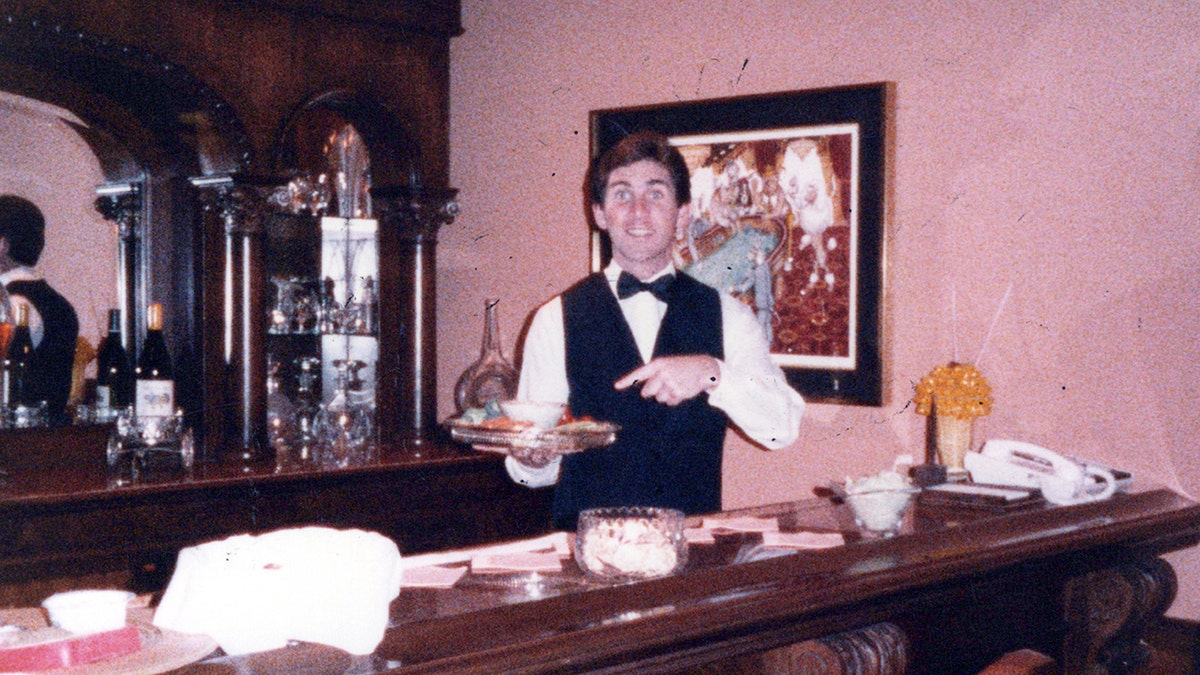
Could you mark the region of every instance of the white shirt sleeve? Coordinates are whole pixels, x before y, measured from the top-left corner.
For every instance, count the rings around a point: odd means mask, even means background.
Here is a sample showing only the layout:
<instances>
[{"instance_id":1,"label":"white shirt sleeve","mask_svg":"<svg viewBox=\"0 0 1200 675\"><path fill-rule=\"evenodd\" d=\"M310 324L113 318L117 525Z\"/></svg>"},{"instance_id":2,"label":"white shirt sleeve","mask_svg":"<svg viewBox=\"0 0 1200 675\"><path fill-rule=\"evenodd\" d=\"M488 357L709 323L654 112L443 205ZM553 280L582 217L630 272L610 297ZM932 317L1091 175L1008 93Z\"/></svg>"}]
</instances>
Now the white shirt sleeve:
<instances>
[{"instance_id":1,"label":"white shirt sleeve","mask_svg":"<svg viewBox=\"0 0 1200 675\"><path fill-rule=\"evenodd\" d=\"M538 309L531 323L525 339L517 396L521 399L568 403L569 387L566 374L562 303L560 298L556 297ZM544 467L531 467L521 463L511 457L505 457L506 470L513 481L531 488L550 486L558 481L561 462L560 458L554 460Z\"/></svg>"},{"instance_id":2,"label":"white shirt sleeve","mask_svg":"<svg viewBox=\"0 0 1200 675\"><path fill-rule=\"evenodd\" d=\"M788 383L782 369L770 358L769 345L751 308L726 293L721 293L724 359L719 361L721 374L718 384L709 394L709 403L727 413L732 422L754 441L769 449L779 449L790 445L797 440L805 404L802 398Z\"/></svg>"}]
</instances>

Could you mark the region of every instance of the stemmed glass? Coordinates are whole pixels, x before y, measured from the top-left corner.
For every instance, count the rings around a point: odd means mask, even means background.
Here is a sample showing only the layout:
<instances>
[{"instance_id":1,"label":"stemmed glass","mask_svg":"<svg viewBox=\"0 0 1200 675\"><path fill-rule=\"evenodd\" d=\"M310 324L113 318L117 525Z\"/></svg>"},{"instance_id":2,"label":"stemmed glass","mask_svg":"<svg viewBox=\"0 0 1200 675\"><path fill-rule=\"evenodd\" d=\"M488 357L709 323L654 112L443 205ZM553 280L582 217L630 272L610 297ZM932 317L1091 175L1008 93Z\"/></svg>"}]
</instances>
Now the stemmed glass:
<instances>
[{"instance_id":1,"label":"stemmed glass","mask_svg":"<svg viewBox=\"0 0 1200 675\"><path fill-rule=\"evenodd\" d=\"M315 459L321 441L319 430L325 413L320 405L321 395L318 389L321 361L318 357L307 356L296 359L296 364L299 370L297 377L297 397L295 409L294 446L299 461L306 462Z\"/></svg>"},{"instance_id":2,"label":"stemmed glass","mask_svg":"<svg viewBox=\"0 0 1200 675\"><path fill-rule=\"evenodd\" d=\"M285 334L291 332L296 311L297 293L298 289L297 285L293 280L281 277L275 277L270 280L276 286L276 293L275 302L270 311L268 331L273 334Z\"/></svg>"}]
</instances>

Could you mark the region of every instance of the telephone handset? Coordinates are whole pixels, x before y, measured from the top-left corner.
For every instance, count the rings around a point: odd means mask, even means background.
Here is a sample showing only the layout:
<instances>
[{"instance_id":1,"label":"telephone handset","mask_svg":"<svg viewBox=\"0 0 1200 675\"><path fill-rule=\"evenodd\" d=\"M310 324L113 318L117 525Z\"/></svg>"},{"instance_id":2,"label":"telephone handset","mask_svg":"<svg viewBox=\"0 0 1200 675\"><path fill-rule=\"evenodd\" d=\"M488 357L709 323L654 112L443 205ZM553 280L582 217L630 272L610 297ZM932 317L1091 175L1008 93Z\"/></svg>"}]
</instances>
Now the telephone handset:
<instances>
[{"instance_id":1,"label":"telephone handset","mask_svg":"<svg viewBox=\"0 0 1200 675\"><path fill-rule=\"evenodd\" d=\"M1111 471L1105 468L1073 460L1031 443L1011 440L995 439L986 442L978 453L967 453L963 464L974 482L1034 488L1040 488L1044 497L1052 503L1062 505L1075 504L1106 499L1118 489L1118 482Z\"/></svg>"}]
</instances>

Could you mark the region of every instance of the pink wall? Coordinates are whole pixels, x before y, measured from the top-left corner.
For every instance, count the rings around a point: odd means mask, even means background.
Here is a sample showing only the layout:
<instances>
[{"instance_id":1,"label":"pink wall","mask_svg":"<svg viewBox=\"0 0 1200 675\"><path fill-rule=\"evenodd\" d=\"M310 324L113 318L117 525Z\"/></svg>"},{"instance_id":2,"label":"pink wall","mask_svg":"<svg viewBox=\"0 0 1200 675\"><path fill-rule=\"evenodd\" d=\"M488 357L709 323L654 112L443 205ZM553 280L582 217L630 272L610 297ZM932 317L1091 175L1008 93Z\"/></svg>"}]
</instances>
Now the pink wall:
<instances>
[{"instance_id":1,"label":"pink wall","mask_svg":"<svg viewBox=\"0 0 1200 675\"><path fill-rule=\"evenodd\" d=\"M1200 494L1198 397L1200 248L1194 229L1200 214L1200 8L1191 0L1129 4L1077 0L980 3L898 0L883 10L873 1L521 3L502 0L463 0L464 35L452 41L451 182L461 190L462 213L439 243L439 389L442 417L451 414L453 381L478 354L484 297L499 296L503 336L510 356L526 314L588 270L588 245L579 192L588 149L588 112L595 109L882 81L896 83L893 195L886 235L887 401L879 408L811 405L800 441L791 449L768 454L733 440L727 453L725 503L731 507L807 496L814 484L888 467L896 453L922 453L925 419L906 409L914 381L953 356L975 358L1006 288L1012 292L979 365L995 389L995 410L977 425L976 438L1015 437L1133 469L1140 484L1158 483ZM1200 618L1200 551L1171 556L1183 588L1171 614ZM957 323L950 321L951 293L957 298Z\"/></svg>"},{"instance_id":2,"label":"pink wall","mask_svg":"<svg viewBox=\"0 0 1200 675\"><path fill-rule=\"evenodd\" d=\"M107 310L116 303L117 238L114 226L103 219L93 206L96 186L104 181L99 162L80 135L57 117L60 112L43 104L0 92L0 194L16 194L32 201L39 206L47 220L46 244L38 266L46 280L73 303L80 322L80 334L96 346L107 330Z\"/></svg>"}]
</instances>

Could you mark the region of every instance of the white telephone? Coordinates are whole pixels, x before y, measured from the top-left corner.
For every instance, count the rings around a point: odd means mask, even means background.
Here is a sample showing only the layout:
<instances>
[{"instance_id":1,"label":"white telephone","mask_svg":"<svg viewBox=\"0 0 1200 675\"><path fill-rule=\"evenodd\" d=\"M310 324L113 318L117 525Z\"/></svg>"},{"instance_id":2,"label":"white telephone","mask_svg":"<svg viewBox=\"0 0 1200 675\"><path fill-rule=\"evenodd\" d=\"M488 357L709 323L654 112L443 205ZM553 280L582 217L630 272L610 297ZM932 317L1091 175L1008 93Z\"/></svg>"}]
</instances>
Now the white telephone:
<instances>
[{"instance_id":1,"label":"white telephone","mask_svg":"<svg viewBox=\"0 0 1200 675\"><path fill-rule=\"evenodd\" d=\"M1107 499L1117 490L1119 484L1112 471L1107 468L1067 458L1042 447L1019 441L995 439L986 442L980 452L967 452L963 464L974 482L1001 485L1035 488L1040 488L1045 499L1054 504L1063 505L1076 504Z\"/></svg>"}]
</instances>

